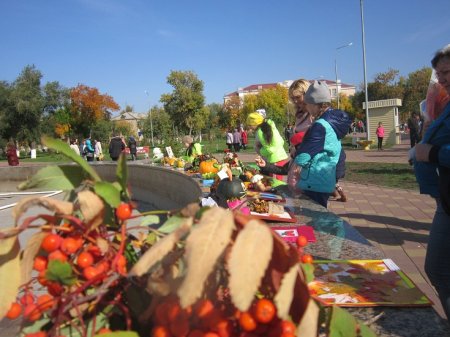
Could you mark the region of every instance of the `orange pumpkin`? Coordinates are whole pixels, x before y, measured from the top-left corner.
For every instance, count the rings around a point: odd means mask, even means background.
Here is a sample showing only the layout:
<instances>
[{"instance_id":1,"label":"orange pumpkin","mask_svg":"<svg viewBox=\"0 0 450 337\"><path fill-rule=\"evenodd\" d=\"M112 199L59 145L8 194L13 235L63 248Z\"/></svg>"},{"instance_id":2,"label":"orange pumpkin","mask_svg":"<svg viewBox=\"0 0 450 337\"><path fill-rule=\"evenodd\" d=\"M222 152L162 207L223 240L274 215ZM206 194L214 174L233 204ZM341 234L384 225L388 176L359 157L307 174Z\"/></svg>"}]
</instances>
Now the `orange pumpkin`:
<instances>
[{"instance_id":1,"label":"orange pumpkin","mask_svg":"<svg viewBox=\"0 0 450 337\"><path fill-rule=\"evenodd\" d=\"M199 171L201 174L208 173L216 173L220 170L218 168L214 166L216 163L216 161L212 161L212 160L210 161L202 161L199 166Z\"/></svg>"}]
</instances>

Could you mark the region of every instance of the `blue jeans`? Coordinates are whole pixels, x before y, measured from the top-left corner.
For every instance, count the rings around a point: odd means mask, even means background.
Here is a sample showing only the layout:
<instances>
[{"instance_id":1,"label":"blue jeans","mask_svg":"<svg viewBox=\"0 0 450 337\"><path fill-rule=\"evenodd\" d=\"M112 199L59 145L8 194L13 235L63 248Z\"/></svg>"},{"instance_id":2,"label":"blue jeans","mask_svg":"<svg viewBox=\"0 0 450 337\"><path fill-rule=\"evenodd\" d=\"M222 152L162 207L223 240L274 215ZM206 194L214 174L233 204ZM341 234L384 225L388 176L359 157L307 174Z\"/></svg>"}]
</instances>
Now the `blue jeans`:
<instances>
[{"instance_id":1,"label":"blue jeans","mask_svg":"<svg viewBox=\"0 0 450 337\"><path fill-rule=\"evenodd\" d=\"M436 199L437 207L433 220L430 231L425 262L425 271L436 290L446 314L448 321L450 317L450 215L446 214L441 204L440 199Z\"/></svg>"}]
</instances>

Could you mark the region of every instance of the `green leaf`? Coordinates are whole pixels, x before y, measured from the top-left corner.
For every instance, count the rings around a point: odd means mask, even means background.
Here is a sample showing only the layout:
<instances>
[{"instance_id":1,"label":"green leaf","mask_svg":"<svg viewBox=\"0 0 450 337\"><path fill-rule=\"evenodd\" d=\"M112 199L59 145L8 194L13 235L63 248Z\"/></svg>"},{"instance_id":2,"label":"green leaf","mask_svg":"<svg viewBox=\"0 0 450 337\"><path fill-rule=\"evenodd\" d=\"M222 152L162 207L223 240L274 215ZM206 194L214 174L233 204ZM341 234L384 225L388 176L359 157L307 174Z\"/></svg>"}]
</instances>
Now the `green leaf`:
<instances>
[{"instance_id":1,"label":"green leaf","mask_svg":"<svg viewBox=\"0 0 450 337\"><path fill-rule=\"evenodd\" d=\"M149 226L154 224L158 224L160 221L159 217L156 215L149 215L144 217L143 216L142 222L141 220L140 226Z\"/></svg>"},{"instance_id":2,"label":"green leaf","mask_svg":"<svg viewBox=\"0 0 450 337\"><path fill-rule=\"evenodd\" d=\"M166 234L170 233L179 227L184 220L184 218L179 216L172 216L160 227L158 228L158 232L159 231Z\"/></svg>"},{"instance_id":3,"label":"green leaf","mask_svg":"<svg viewBox=\"0 0 450 337\"><path fill-rule=\"evenodd\" d=\"M120 190L117 189L113 183L105 182L101 181L95 183L94 188L95 193L97 194L104 199L106 203L110 205L114 208L118 206L120 203Z\"/></svg>"},{"instance_id":4,"label":"green leaf","mask_svg":"<svg viewBox=\"0 0 450 337\"><path fill-rule=\"evenodd\" d=\"M345 310L336 306L332 307L331 319L329 329L330 332L329 337L354 337L358 336L367 337L376 337L376 334L369 328L358 320Z\"/></svg>"},{"instance_id":5,"label":"green leaf","mask_svg":"<svg viewBox=\"0 0 450 337\"><path fill-rule=\"evenodd\" d=\"M130 331L115 331L113 332L96 335L93 337L138 337L140 336L136 333L138 332Z\"/></svg>"},{"instance_id":6,"label":"green leaf","mask_svg":"<svg viewBox=\"0 0 450 337\"><path fill-rule=\"evenodd\" d=\"M60 140L45 136L42 136L42 143L50 148L51 148L60 152L81 166L83 170L89 174L95 181L100 181L101 179L93 167L88 164L83 158L72 150L68 144Z\"/></svg>"},{"instance_id":7,"label":"green leaf","mask_svg":"<svg viewBox=\"0 0 450 337\"><path fill-rule=\"evenodd\" d=\"M71 190L80 185L85 177L83 170L77 166L48 166L41 169L33 176L28 180L22 183L17 187L21 190L24 190L32 188L39 188L51 190Z\"/></svg>"},{"instance_id":8,"label":"green leaf","mask_svg":"<svg viewBox=\"0 0 450 337\"><path fill-rule=\"evenodd\" d=\"M65 285L72 285L76 283L76 278L73 274L72 268L70 264L66 262L62 262L58 260L51 260L48 265L47 271L45 275L46 278L51 281L55 281L61 283Z\"/></svg>"},{"instance_id":9,"label":"green leaf","mask_svg":"<svg viewBox=\"0 0 450 337\"><path fill-rule=\"evenodd\" d=\"M155 232L150 232L147 237L145 241L147 243L151 245L155 244L156 240L157 240L157 236Z\"/></svg>"},{"instance_id":10,"label":"green leaf","mask_svg":"<svg viewBox=\"0 0 450 337\"><path fill-rule=\"evenodd\" d=\"M314 280L314 268L313 264L301 264L302 268L304 272L305 278L305 283L308 283Z\"/></svg>"},{"instance_id":11,"label":"green leaf","mask_svg":"<svg viewBox=\"0 0 450 337\"><path fill-rule=\"evenodd\" d=\"M127 197L128 197L127 181L128 179L127 161L126 157L123 153L119 156L118 163L116 173L117 178L120 185L121 185L122 189Z\"/></svg>"}]
</instances>

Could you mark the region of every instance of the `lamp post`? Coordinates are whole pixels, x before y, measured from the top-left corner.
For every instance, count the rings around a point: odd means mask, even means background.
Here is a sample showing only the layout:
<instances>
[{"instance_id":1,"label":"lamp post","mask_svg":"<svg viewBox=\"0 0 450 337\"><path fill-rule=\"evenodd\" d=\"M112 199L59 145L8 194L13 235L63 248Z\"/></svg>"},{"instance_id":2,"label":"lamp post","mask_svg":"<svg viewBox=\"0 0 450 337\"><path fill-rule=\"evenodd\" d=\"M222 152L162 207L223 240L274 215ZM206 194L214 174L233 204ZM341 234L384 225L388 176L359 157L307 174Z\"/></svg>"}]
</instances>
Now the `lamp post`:
<instances>
[{"instance_id":1,"label":"lamp post","mask_svg":"<svg viewBox=\"0 0 450 337\"><path fill-rule=\"evenodd\" d=\"M337 109L341 108L340 107L339 87L338 80L338 75L337 58L338 50L342 49L346 47L352 46L353 42L351 42L349 43L336 48L335 63L335 68L336 86L337 105Z\"/></svg>"},{"instance_id":2,"label":"lamp post","mask_svg":"<svg viewBox=\"0 0 450 337\"><path fill-rule=\"evenodd\" d=\"M151 140L152 148L154 148L154 144L153 131L152 114L152 110L150 106L149 114L150 118L151 137ZM149 96L149 94L147 90L144 91L147 96L148 98Z\"/></svg>"},{"instance_id":3,"label":"lamp post","mask_svg":"<svg viewBox=\"0 0 450 337\"><path fill-rule=\"evenodd\" d=\"M363 4L363 0L360 0L360 13L361 17L362 37L363 59L364 82L365 94L365 104L366 120L366 124L367 140L370 140L369 117L368 98L368 92L367 77L366 72L367 74L366 65L366 61L365 40L365 34L364 23Z\"/></svg>"}]
</instances>

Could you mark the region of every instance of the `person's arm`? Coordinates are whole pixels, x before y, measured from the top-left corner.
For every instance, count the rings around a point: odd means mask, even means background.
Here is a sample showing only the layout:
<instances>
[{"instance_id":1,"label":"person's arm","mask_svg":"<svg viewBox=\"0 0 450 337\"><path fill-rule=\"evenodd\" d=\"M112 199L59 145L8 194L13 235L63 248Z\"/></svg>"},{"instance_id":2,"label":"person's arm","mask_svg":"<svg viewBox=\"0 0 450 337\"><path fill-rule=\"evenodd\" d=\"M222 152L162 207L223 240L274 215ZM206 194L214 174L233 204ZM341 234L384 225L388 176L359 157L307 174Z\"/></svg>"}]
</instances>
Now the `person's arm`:
<instances>
[{"instance_id":1,"label":"person's arm","mask_svg":"<svg viewBox=\"0 0 450 337\"><path fill-rule=\"evenodd\" d=\"M325 129L322 125L318 123L314 123L306 134L304 140L297 149L296 153L295 162L298 165L302 166L306 164L317 154L324 150L324 145L326 133Z\"/></svg>"},{"instance_id":2,"label":"person's arm","mask_svg":"<svg viewBox=\"0 0 450 337\"><path fill-rule=\"evenodd\" d=\"M283 166L278 166L274 164L266 163L267 164L263 167L260 167L260 170L261 174L266 175L274 174L279 175L287 175L289 170L290 162L286 162Z\"/></svg>"},{"instance_id":3,"label":"person's arm","mask_svg":"<svg viewBox=\"0 0 450 337\"><path fill-rule=\"evenodd\" d=\"M450 144L446 144L442 146L437 145L433 145L426 143L420 143L415 145L415 157L416 161L427 162L433 163L450 168Z\"/></svg>"}]
</instances>

